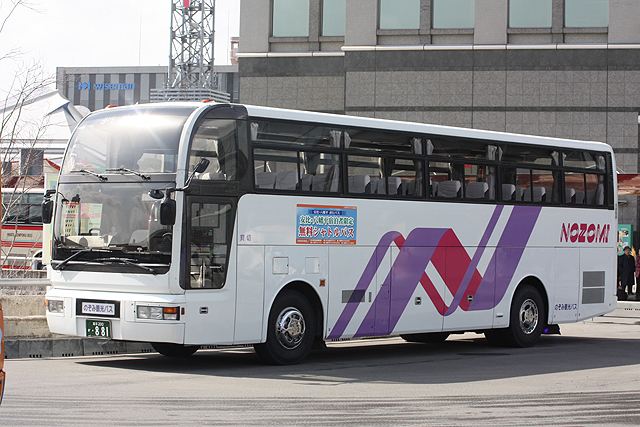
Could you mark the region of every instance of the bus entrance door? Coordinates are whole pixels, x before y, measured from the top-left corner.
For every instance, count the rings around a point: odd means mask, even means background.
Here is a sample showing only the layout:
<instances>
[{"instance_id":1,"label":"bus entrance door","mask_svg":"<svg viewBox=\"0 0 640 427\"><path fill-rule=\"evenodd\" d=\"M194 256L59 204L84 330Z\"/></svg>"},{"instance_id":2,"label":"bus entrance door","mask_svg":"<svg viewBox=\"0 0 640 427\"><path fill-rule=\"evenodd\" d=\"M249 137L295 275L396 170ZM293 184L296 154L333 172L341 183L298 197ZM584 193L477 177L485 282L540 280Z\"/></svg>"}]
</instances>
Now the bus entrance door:
<instances>
[{"instance_id":1,"label":"bus entrance door","mask_svg":"<svg viewBox=\"0 0 640 427\"><path fill-rule=\"evenodd\" d=\"M187 313L189 321L193 327L186 328L185 343L206 342L229 343L233 342L233 328L213 327L228 324L228 319L234 318L235 296L235 268L229 269L229 256L234 218L235 204L234 200L189 196L185 237L183 241L187 248L188 257L183 267L189 304L193 313ZM202 323L200 328L192 323ZM201 336L204 332L208 336Z\"/></svg>"}]
</instances>

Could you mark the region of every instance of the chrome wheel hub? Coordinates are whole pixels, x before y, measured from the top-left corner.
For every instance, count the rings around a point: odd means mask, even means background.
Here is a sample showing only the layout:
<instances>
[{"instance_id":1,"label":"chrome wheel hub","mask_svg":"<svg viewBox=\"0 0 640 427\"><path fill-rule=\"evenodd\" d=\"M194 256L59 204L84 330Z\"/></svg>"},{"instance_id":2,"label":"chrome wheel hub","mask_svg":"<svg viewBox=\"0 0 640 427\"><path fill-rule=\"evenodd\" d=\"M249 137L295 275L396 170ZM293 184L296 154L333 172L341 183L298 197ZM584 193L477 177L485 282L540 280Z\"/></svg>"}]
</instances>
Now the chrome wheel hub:
<instances>
[{"instance_id":1,"label":"chrome wheel hub","mask_svg":"<svg viewBox=\"0 0 640 427\"><path fill-rule=\"evenodd\" d=\"M280 344L287 349L295 349L301 342L305 333L305 323L304 318L301 312L295 308L289 307L281 311L276 322L276 335Z\"/></svg>"},{"instance_id":2,"label":"chrome wheel hub","mask_svg":"<svg viewBox=\"0 0 640 427\"><path fill-rule=\"evenodd\" d=\"M519 321L521 330L527 335L533 333L536 328L538 324L539 318L539 314L537 306L535 302L531 299L527 299L522 303L519 313Z\"/></svg>"}]
</instances>

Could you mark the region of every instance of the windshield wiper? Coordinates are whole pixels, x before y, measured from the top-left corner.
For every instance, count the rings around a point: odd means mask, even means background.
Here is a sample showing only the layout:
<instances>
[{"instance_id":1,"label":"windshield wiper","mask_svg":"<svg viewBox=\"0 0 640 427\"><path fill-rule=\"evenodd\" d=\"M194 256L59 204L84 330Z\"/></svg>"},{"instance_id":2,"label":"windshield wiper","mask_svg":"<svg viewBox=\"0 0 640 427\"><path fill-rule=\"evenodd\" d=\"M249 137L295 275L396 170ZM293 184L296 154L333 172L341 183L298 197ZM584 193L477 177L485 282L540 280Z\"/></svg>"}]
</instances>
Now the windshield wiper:
<instances>
[{"instance_id":1,"label":"windshield wiper","mask_svg":"<svg viewBox=\"0 0 640 427\"><path fill-rule=\"evenodd\" d=\"M78 258L82 255L87 253L98 252L109 252L104 250L88 249L82 249L84 250L80 250L72 255L65 259L56 266L51 267L55 270L62 270L69 262L74 260Z\"/></svg>"},{"instance_id":2,"label":"windshield wiper","mask_svg":"<svg viewBox=\"0 0 640 427\"><path fill-rule=\"evenodd\" d=\"M119 263L134 266L144 270L150 272L155 275L158 274L158 271L150 267L145 266L137 263L125 258L110 257L108 258L98 258L91 261L106 263L107 262Z\"/></svg>"},{"instance_id":3,"label":"windshield wiper","mask_svg":"<svg viewBox=\"0 0 640 427\"><path fill-rule=\"evenodd\" d=\"M71 173L83 173L92 175L97 177L103 182L108 180L108 178L103 175L84 169L79 169L81 170L72 170Z\"/></svg>"},{"instance_id":4,"label":"windshield wiper","mask_svg":"<svg viewBox=\"0 0 640 427\"><path fill-rule=\"evenodd\" d=\"M118 168L106 169L106 171L111 172L121 172L126 173L133 174L140 177L145 180L149 180L152 178L149 176L141 173L124 167L120 167Z\"/></svg>"}]
</instances>

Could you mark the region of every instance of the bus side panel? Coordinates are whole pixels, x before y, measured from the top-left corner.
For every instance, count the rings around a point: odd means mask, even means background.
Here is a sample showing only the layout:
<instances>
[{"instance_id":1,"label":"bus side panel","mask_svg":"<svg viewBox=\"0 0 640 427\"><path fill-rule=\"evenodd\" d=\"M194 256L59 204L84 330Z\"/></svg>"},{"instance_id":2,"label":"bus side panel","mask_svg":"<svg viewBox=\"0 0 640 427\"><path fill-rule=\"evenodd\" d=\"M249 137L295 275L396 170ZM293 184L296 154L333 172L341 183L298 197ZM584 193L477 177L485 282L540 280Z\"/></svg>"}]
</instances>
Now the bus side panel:
<instances>
[{"instance_id":1,"label":"bus side panel","mask_svg":"<svg viewBox=\"0 0 640 427\"><path fill-rule=\"evenodd\" d=\"M235 331L234 344L246 344L257 343L261 340L264 321L266 316L264 312L264 291L265 255L263 246L238 246L238 264L237 274L238 278L236 299L237 303L235 322Z\"/></svg>"},{"instance_id":2,"label":"bus side panel","mask_svg":"<svg viewBox=\"0 0 640 427\"><path fill-rule=\"evenodd\" d=\"M617 260L614 256L614 250L598 248L580 248L580 272L579 281L580 285L579 292L579 307L578 320L588 319L608 312L615 309L617 299L616 295L616 278L606 272L616 272L614 264Z\"/></svg>"},{"instance_id":3,"label":"bus side panel","mask_svg":"<svg viewBox=\"0 0 640 427\"><path fill-rule=\"evenodd\" d=\"M580 252L574 248L556 248L555 267L556 286L553 298L550 302L550 317L553 324L573 322L577 321L578 311L579 284L580 264Z\"/></svg>"},{"instance_id":4,"label":"bus side panel","mask_svg":"<svg viewBox=\"0 0 640 427\"><path fill-rule=\"evenodd\" d=\"M493 309L489 307L481 310L465 310L461 307L467 307L469 302L468 297L474 298L474 294L482 293L494 299L495 291L495 272L488 270L496 267L490 263L486 268L475 268L475 274L468 282L464 283L464 279L468 268L473 268L470 259L474 257L474 252L482 251L483 259L490 259L494 251L487 248L471 247L447 247L446 278L448 291L451 295L451 299L446 306L451 306L448 311L449 315L445 316L443 328L446 331L461 331L465 330L491 328L493 324ZM470 288L474 286L474 278L481 278L479 293L471 292ZM466 291L454 299L455 295L463 291L457 288L464 286Z\"/></svg>"},{"instance_id":5,"label":"bus side panel","mask_svg":"<svg viewBox=\"0 0 640 427\"><path fill-rule=\"evenodd\" d=\"M375 336L376 301L380 287L390 270L390 254L385 250L367 246L331 246L329 250L329 286L327 324L327 337L331 339L352 338L359 330L363 336ZM388 320L388 308L385 316Z\"/></svg>"},{"instance_id":6,"label":"bus side panel","mask_svg":"<svg viewBox=\"0 0 640 427\"><path fill-rule=\"evenodd\" d=\"M446 253L435 252L425 270L427 279L423 278L418 286L414 287L412 281L406 282L403 278L405 272L397 268L393 270L391 297L391 311L390 315L392 322L399 316L397 322L394 326L392 334L399 334L431 332L441 332L443 327L443 315L439 312L444 310L445 304L450 304L453 298L449 292L445 282L434 266L437 257L441 258L442 263L446 263ZM414 289L407 304L406 297L402 299L399 298L403 292L399 287L406 287L409 285L408 289ZM411 248L404 244L402 251L415 251L419 253L424 252L428 248L418 247ZM392 247L393 263L394 267L400 251L397 247Z\"/></svg>"},{"instance_id":7,"label":"bus side panel","mask_svg":"<svg viewBox=\"0 0 640 427\"><path fill-rule=\"evenodd\" d=\"M323 316L326 317L326 303L328 296L327 286L328 266L328 247L324 245L307 245L303 246L265 246L264 251L264 318L261 342L266 341L268 319L271 308L275 300L283 288L293 283L309 286L318 296L322 305ZM324 325L316 325L322 330Z\"/></svg>"}]
</instances>

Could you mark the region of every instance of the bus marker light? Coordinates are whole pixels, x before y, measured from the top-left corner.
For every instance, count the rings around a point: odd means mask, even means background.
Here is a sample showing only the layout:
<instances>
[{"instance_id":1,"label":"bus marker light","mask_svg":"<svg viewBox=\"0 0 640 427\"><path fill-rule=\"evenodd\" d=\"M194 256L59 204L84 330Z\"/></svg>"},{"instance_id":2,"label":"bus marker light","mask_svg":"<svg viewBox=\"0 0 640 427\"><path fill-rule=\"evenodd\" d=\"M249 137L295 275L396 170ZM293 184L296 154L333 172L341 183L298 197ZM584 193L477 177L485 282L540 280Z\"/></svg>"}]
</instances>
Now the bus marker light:
<instances>
[{"instance_id":1,"label":"bus marker light","mask_svg":"<svg viewBox=\"0 0 640 427\"><path fill-rule=\"evenodd\" d=\"M325 279L320 279L320 281L319 286L321 287L325 287L326 283Z\"/></svg>"},{"instance_id":2,"label":"bus marker light","mask_svg":"<svg viewBox=\"0 0 640 427\"><path fill-rule=\"evenodd\" d=\"M177 320L178 318L178 307L164 307L163 310L163 318L166 320Z\"/></svg>"}]
</instances>

